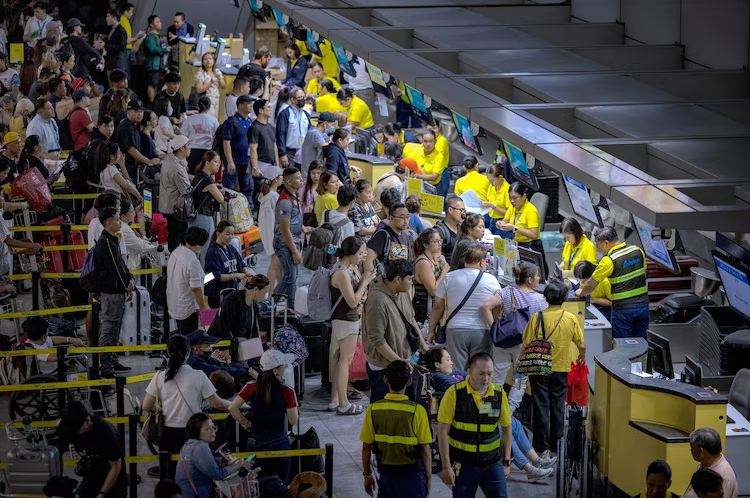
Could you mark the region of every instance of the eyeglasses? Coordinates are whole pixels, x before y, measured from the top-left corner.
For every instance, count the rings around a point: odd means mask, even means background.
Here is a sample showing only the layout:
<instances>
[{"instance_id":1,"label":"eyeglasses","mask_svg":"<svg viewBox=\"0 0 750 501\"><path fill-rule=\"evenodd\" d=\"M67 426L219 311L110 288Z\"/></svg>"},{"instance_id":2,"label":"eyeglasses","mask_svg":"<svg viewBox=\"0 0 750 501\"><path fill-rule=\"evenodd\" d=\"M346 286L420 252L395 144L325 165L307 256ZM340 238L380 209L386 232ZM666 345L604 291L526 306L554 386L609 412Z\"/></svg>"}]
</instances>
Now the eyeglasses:
<instances>
[{"instance_id":1,"label":"eyeglasses","mask_svg":"<svg viewBox=\"0 0 750 501\"><path fill-rule=\"evenodd\" d=\"M430 240L430 243L437 243L442 244L443 240L440 238L436 239L434 239Z\"/></svg>"},{"instance_id":2,"label":"eyeglasses","mask_svg":"<svg viewBox=\"0 0 750 501\"><path fill-rule=\"evenodd\" d=\"M449 209L452 209L460 211L461 213L465 213L466 211L466 209L464 208L453 207L449 207Z\"/></svg>"},{"instance_id":3,"label":"eyeglasses","mask_svg":"<svg viewBox=\"0 0 750 501\"><path fill-rule=\"evenodd\" d=\"M406 214L408 215L396 216L394 215L390 217L393 219L400 219L405 220L410 218L410 215Z\"/></svg>"}]
</instances>

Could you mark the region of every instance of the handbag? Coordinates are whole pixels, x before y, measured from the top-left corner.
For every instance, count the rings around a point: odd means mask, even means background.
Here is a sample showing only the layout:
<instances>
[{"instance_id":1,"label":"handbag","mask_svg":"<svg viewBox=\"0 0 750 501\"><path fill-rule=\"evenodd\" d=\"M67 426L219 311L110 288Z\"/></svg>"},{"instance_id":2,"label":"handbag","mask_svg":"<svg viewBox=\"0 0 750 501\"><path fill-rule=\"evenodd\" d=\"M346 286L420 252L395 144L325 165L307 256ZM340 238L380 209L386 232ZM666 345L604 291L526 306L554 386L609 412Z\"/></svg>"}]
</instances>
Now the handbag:
<instances>
[{"instance_id":1,"label":"handbag","mask_svg":"<svg viewBox=\"0 0 750 501\"><path fill-rule=\"evenodd\" d=\"M519 308L515 296L514 291L515 287L510 288L512 307L511 311L505 313L503 316L496 319L491 328L491 338L495 347L506 348L511 348L521 344L524 331L530 319L530 311L529 307Z\"/></svg>"},{"instance_id":2,"label":"handbag","mask_svg":"<svg viewBox=\"0 0 750 501\"><path fill-rule=\"evenodd\" d=\"M159 395L159 389L158 378L162 371L158 371L155 376L156 384L156 395L155 410L146 418L141 431L141 436L147 441L159 446L163 444L166 433L164 416L161 407L161 401Z\"/></svg>"},{"instance_id":3,"label":"handbag","mask_svg":"<svg viewBox=\"0 0 750 501\"><path fill-rule=\"evenodd\" d=\"M484 273L480 270L475 281L470 289L456 309L449 316L443 325L438 325L435 332L435 340L437 344L445 344L447 340L447 326L450 321L462 308L468 300L479 283Z\"/></svg>"},{"instance_id":4,"label":"handbag","mask_svg":"<svg viewBox=\"0 0 750 501\"><path fill-rule=\"evenodd\" d=\"M549 339L558 327L566 311L562 311L560 316L553 330L548 337L545 330L545 324L542 311L537 314L538 325L537 326L537 338L531 341L524 350L519 360L518 374L529 376L543 376L552 372L552 354L553 344ZM539 339L540 330L542 337Z\"/></svg>"},{"instance_id":5,"label":"handbag","mask_svg":"<svg viewBox=\"0 0 750 501\"><path fill-rule=\"evenodd\" d=\"M366 356L364 352L361 338L358 338L357 343L352 361L349 367L349 372L348 381L359 381L368 379L368 375L366 369Z\"/></svg>"},{"instance_id":6,"label":"handbag","mask_svg":"<svg viewBox=\"0 0 750 501\"><path fill-rule=\"evenodd\" d=\"M589 372L588 368L584 362L577 360L571 364L571 369L568 375L568 386L566 398L566 402L568 405L575 403L582 407L588 406L588 377Z\"/></svg>"},{"instance_id":7,"label":"handbag","mask_svg":"<svg viewBox=\"0 0 750 501\"><path fill-rule=\"evenodd\" d=\"M192 85L188 100L188 106L190 110L198 110L198 103L200 98L207 95L207 90L201 93L197 92L195 85Z\"/></svg>"}]
</instances>

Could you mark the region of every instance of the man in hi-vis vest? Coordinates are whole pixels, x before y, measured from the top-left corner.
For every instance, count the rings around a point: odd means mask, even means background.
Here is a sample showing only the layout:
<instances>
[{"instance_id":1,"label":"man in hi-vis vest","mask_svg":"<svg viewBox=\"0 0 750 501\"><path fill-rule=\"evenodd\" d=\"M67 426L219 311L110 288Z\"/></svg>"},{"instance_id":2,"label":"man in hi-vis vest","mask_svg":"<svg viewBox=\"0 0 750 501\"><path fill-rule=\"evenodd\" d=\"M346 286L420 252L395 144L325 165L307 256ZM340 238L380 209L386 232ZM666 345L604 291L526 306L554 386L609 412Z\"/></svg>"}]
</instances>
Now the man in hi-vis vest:
<instances>
[{"instance_id":1,"label":"man in hi-vis vest","mask_svg":"<svg viewBox=\"0 0 750 501\"><path fill-rule=\"evenodd\" d=\"M649 323L649 303L646 279L646 259L642 248L621 242L613 227L604 227L595 233L595 241L598 252L604 255L591 277L582 288L575 292L577 296L583 297L591 293L603 279L608 278L611 285L612 307L611 321L613 338L641 337L645 339Z\"/></svg>"}]
</instances>

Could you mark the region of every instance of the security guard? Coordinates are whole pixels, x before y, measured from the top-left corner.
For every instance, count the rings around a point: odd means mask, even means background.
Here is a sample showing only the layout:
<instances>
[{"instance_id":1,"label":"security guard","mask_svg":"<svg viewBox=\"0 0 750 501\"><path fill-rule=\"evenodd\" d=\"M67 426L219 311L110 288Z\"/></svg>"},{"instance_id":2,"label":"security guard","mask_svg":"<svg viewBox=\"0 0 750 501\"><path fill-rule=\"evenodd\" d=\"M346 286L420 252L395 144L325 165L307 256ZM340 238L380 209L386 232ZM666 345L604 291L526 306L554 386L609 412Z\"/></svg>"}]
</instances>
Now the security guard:
<instances>
[{"instance_id":1,"label":"security guard","mask_svg":"<svg viewBox=\"0 0 750 501\"><path fill-rule=\"evenodd\" d=\"M421 405L409 400L405 393L405 389L412 386L411 367L406 361L398 360L387 365L385 379L390 391L384 399L374 402L368 407L360 436L363 443L362 452L365 491L371 496L376 483L371 471L371 453L375 454L380 478L378 490L378 498L422 498L429 497L432 472L432 459L430 447L432 435L426 410Z\"/></svg>"},{"instance_id":2,"label":"security guard","mask_svg":"<svg viewBox=\"0 0 750 501\"><path fill-rule=\"evenodd\" d=\"M476 496L477 487L481 487L486 498L508 497L505 477L510 471L512 443L511 418L507 398L501 386L492 383L493 361L489 353L477 353L471 357L468 378L447 389L441 402L438 417L439 424L438 441L443 466L441 477L444 483L453 487L453 498L470 498ZM502 442L500 433L502 427Z\"/></svg>"},{"instance_id":3,"label":"security guard","mask_svg":"<svg viewBox=\"0 0 750 501\"><path fill-rule=\"evenodd\" d=\"M593 274L584 287L575 292L577 296L583 297L591 293L607 277L611 285L612 309L611 320L613 338L638 337L645 338L649 324L648 295L646 280L646 261L644 252L641 248L621 242L613 227L603 227L595 235L597 250L604 255Z\"/></svg>"}]
</instances>

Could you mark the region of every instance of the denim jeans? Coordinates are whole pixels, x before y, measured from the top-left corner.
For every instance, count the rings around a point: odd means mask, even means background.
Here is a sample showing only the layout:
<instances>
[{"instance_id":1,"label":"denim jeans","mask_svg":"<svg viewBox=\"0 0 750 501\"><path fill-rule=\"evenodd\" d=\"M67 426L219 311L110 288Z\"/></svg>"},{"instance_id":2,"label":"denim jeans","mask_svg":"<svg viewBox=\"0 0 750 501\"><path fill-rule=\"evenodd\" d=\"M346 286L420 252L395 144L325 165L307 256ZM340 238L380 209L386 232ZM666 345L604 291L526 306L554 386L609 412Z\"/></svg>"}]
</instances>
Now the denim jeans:
<instances>
[{"instance_id":1,"label":"denim jeans","mask_svg":"<svg viewBox=\"0 0 750 501\"><path fill-rule=\"evenodd\" d=\"M280 261L282 272L282 277L274 289L273 294L278 295L282 294L287 296L287 307L291 309L294 308L295 291L299 265L294 264L291 250L285 244L283 247L274 250ZM300 249L300 245L296 244L298 252Z\"/></svg>"},{"instance_id":2,"label":"denim jeans","mask_svg":"<svg viewBox=\"0 0 750 501\"><path fill-rule=\"evenodd\" d=\"M548 449L556 453L558 439L563 436L565 401L568 383L568 372L553 372L543 376L528 376L531 383L531 392L533 403L533 419L532 428L534 449L540 454Z\"/></svg>"},{"instance_id":3,"label":"denim jeans","mask_svg":"<svg viewBox=\"0 0 750 501\"><path fill-rule=\"evenodd\" d=\"M613 338L638 338L636 337L646 338L650 319L649 314L648 305L620 309L613 309L611 314L612 334Z\"/></svg>"},{"instance_id":4,"label":"denim jeans","mask_svg":"<svg viewBox=\"0 0 750 501\"><path fill-rule=\"evenodd\" d=\"M513 462L519 469L523 469L525 465L529 463L529 460L524 455L532 449L532 445L530 442L520 421L513 417L511 417L511 422L513 441L512 446Z\"/></svg>"},{"instance_id":5,"label":"denim jeans","mask_svg":"<svg viewBox=\"0 0 750 501\"><path fill-rule=\"evenodd\" d=\"M444 197L448 197L447 196L450 186L450 172L448 167L441 174L440 182L436 186L437 191L437 195Z\"/></svg>"},{"instance_id":6,"label":"denim jeans","mask_svg":"<svg viewBox=\"0 0 750 501\"><path fill-rule=\"evenodd\" d=\"M99 293L98 298L101 306L100 315L99 346L117 346L119 341L123 315L124 315L125 299L125 295L121 293L116 294L104 293ZM109 371L113 370L114 360L111 353L102 353L100 357L100 371Z\"/></svg>"},{"instance_id":7,"label":"denim jeans","mask_svg":"<svg viewBox=\"0 0 750 501\"><path fill-rule=\"evenodd\" d=\"M461 464L460 470L456 476L455 485L453 489L453 498L472 498L476 497L477 487L481 488L486 498L508 498L506 480L503 467L501 461L495 463L486 467L477 467Z\"/></svg>"},{"instance_id":8,"label":"denim jeans","mask_svg":"<svg viewBox=\"0 0 750 501\"><path fill-rule=\"evenodd\" d=\"M366 368L368 376L368 381L371 393L370 394L370 403L380 400L382 400L389 391L388 385L384 381L386 370L372 370L369 364L366 364ZM407 390L406 395L409 399L416 402L416 397L418 378L413 378L413 382L411 390Z\"/></svg>"},{"instance_id":9,"label":"denim jeans","mask_svg":"<svg viewBox=\"0 0 750 501\"><path fill-rule=\"evenodd\" d=\"M403 499L418 498L425 498L426 492L426 475L424 471L414 472L404 475L394 475L381 471L378 485L377 498L399 498Z\"/></svg>"},{"instance_id":10,"label":"denim jeans","mask_svg":"<svg viewBox=\"0 0 750 501\"><path fill-rule=\"evenodd\" d=\"M258 451L270 451L291 450L291 444L287 434L276 438L251 434L248 441L247 452ZM255 460L255 467L261 467L265 475L276 475L285 483L289 483L289 474L292 462L292 457L281 457L275 458L259 458Z\"/></svg>"},{"instance_id":11,"label":"denim jeans","mask_svg":"<svg viewBox=\"0 0 750 501\"><path fill-rule=\"evenodd\" d=\"M207 231L208 235L207 241L203 245L203 247L198 255L202 266L205 270L205 260L207 252L209 246L214 232L215 226L214 215L197 214L195 218L187 223L188 228L193 227L198 227Z\"/></svg>"},{"instance_id":12,"label":"denim jeans","mask_svg":"<svg viewBox=\"0 0 750 501\"><path fill-rule=\"evenodd\" d=\"M234 190L238 180L239 182L239 192L243 193L247 199L251 212L254 208L253 198L254 186L254 180L249 171L249 165L236 165L235 173L231 174L225 169L222 175L222 185L226 188Z\"/></svg>"}]
</instances>

